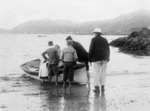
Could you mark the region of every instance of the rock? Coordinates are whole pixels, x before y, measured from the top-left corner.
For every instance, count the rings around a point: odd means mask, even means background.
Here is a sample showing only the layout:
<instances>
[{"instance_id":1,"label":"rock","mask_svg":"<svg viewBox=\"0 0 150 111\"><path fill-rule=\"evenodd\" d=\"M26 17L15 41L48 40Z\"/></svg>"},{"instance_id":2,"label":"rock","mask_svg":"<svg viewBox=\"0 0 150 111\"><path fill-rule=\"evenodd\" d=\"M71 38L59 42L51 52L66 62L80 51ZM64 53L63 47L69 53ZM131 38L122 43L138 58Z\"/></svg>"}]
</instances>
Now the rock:
<instances>
[{"instance_id":1,"label":"rock","mask_svg":"<svg viewBox=\"0 0 150 111\"><path fill-rule=\"evenodd\" d=\"M136 55L145 56L149 56L150 54L150 29L146 28L142 28L141 30L132 32L128 37L122 37L112 41L110 44L110 45L115 47L119 47L119 50L123 52L132 54Z\"/></svg>"}]
</instances>

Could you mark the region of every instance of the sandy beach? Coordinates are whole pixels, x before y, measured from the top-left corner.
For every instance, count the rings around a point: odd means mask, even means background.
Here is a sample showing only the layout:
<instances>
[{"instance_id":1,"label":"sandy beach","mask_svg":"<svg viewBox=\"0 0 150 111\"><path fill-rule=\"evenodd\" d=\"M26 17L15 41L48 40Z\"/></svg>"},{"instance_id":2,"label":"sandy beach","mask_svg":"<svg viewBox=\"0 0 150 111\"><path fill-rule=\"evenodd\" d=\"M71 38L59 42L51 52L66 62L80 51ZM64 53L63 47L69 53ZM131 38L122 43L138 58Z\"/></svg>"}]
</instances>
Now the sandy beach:
<instances>
[{"instance_id":1,"label":"sandy beach","mask_svg":"<svg viewBox=\"0 0 150 111\"><path fill-rule=\"evenodd\" d=\"M150 92L149 94L150 88L150 83L149 78L150 80L150 75L148 74L144 74L134 75L136 74L129 75L125 75L107 76L107 80L106 89L105 93L95 94L93 92L93 82L92 75L89 83L83 86L75 84L72 88L65 88L67 89L62 88L62 84L60 82L58 86L53 85L55 84L48 85L50 84L42 85L39 81L32 79L26 75L20 76L14 74L10 74L10 75L4 77L0 77L0 110L3 111L39 111L149 111L150 109Z\"/></svg>"}]
</instances>

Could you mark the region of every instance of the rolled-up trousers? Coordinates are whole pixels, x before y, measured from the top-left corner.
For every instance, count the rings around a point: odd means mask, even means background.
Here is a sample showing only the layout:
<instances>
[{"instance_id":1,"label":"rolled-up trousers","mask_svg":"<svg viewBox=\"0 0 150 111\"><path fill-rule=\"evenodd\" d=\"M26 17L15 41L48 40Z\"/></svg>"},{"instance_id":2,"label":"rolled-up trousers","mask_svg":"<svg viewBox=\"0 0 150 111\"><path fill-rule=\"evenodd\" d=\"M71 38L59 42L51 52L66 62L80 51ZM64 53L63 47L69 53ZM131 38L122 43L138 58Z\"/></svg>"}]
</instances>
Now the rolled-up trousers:
<instances>
[{"instance_id":1,"label":"rolled-up trousers","mask_svg":"<svg viewBox=\"0 0 150 111\"><path fill-rule=\"evenodd\" d=\"M98 62L93 62L93 66L94 78L94 82L93 80L94 86L105 85L106 77L105 78L106 74L107 66L107 61L96 61Z\"/></svg>"}]
</instances>

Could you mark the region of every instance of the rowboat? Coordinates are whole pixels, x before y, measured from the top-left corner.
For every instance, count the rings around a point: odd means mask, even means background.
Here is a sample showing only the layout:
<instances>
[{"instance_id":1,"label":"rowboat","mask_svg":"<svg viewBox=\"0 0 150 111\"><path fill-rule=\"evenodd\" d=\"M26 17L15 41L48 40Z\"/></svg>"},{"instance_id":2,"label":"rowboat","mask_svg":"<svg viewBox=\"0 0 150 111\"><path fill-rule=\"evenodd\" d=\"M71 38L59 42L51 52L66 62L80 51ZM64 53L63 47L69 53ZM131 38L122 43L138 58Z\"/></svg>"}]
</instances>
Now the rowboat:
<instances>
[{"instance_id":1,"label":"rowboat","mask_svg":"<svg viewBox=\"0 0 150 111\"><path fill-rule=\"evenodd\" d=\"M39 59L35 59L37 60L33 60L25 63L21 65L20 66L23 71L27 73L25 74L29 74L27 75L29 76L37 80L38 80L42 81L38 75L39 75L39 72L41 60ZM74 82L80 84L86 84L88 81L87 72L84 64L80 63L77 63L74 67ZM58 78L58 82L62 82L63 80L63 64L61 61L58 66L58 74L59 74ZM56 80L56 76L52 76L51 82L55 82Z\"/></svg>"}]
</instances>

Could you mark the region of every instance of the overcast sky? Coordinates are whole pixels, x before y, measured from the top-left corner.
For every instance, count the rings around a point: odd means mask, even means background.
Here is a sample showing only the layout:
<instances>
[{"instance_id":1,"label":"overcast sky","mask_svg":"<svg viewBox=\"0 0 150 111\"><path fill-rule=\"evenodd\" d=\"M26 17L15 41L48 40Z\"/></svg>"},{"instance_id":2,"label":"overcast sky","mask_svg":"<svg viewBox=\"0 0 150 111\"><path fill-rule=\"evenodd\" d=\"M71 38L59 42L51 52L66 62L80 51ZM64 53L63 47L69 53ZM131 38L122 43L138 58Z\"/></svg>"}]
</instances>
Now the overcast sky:
<instances>
[{"instance_id":1,"label":"overcast sky","mask_svg":"<svg viewBox=\"0 0 150 111\"><path fill-rule=\"evenodd\" d=\"M142 9L150 10L150 0L0 0L0 28L4 28L9 29L19 24L28 20L37 19L47 18L54 19L62 19L69 20L77 22L81 22L99 20L103 20L113 18L118 16L122 14L133 12L137 10Z\"/></svg>"}]
</instances>

